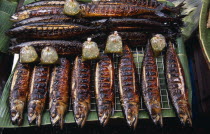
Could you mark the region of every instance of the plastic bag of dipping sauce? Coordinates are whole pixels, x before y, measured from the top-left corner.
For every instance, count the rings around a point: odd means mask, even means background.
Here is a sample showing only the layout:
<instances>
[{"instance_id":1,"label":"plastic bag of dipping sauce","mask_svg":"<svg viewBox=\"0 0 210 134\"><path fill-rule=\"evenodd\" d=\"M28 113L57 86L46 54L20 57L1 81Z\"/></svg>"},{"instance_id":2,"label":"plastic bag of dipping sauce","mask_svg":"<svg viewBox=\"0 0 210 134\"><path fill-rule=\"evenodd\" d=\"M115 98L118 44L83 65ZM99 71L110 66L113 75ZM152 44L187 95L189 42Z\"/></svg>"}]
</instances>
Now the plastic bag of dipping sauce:
<instances>
[{"instance_id":1,"label":"plastic bag of dipping sauce","mask_svg":"<svg viewBox=\"0 0 210 134\"><path fill-rule=\"evenodd\" d=\"M121 54L123 51L122 43L122 39L118 34L116 30L114 33L114 34L109 35L109 37L108 37L105 49L105 53L116 53Z\"/></svg>"},{"instance_id":2,"label":"plastic bag of dipping sauce","mask_svg":"<svg viewBox=\"0 0 210 134\"><path fill-rule=\"evenodd\" d=\"M159 56L160 54L166 46L166 40L164 36L160 34L156 34L156 35L152 37L150 43L151 41L151 44L155 57Z\"/></svg>"},{"instance_id":3,"label":"plastic bag of dipping sauce","mask_svg":"<svg viewBox=\"0 0 210 134\"><path fill-rule=\"evenodd\" d=\"M82 61L97 59L99 58L99 49L96 43L92 41L91 42L91 38L88 38L87 41L86 40L83 44L82 53Z\"/></svg>"},{"instance_id":4,"label":"plastic bag of dipping sauce","mask_svg":"<svg viewBox=\"0 0 210 134\"><path fill-rule=\"evenodd\" d=\"M30 63L34 62L38 60L38 55L34 47L30 46L26 46L22 48L21 47L20 54L20 63Z\"/></svg>"},{"instance_id":5,"label":"plastic bag of dipping sauce","mask_svg":"<svg viewBox=\"0 0 210 134\"><path fill-rule=\"evenodd\" d=\"M75 0L66 0L65 4L64 5L64 10L63 10L65 14L73 16L78 14L80 11L80 7L79 3Z\"/></svg>"},{"instance_id":6,"label":"plastic bag of dipping sauce","mask_svg":"<svg viewBox=\"0 0 210 134\"><path fill-rule=\"evenodd\" d=\"M41 59L40 57L41 62L39 63L44 64L53 64L57 63L58 59L58 55L56 51L53 47L44 47L46 48L42 49L41 55Z\"/></svg>"}]
</instances>

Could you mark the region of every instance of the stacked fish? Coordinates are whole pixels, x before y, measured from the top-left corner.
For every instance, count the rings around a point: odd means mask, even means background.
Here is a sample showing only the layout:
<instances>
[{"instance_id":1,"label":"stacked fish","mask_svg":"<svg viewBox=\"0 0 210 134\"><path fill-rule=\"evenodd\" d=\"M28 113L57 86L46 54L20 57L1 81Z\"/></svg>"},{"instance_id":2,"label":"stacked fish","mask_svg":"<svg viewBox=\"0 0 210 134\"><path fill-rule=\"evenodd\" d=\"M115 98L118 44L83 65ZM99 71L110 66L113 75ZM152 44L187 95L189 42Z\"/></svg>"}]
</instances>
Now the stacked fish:
<instances>
[{"instance_id":1,"label":"stacked fish","mask_svg":"<svg viewBox=\"0 0 210 134\"><path fill-rule=\"evenodd\" d=\"M118 69L118 77L120 100L126 121L131 128L135 128L138 122L138 118L140 99L140 91L142 91L142 96L151 118L155 124L163 125L161 110L160 92L157 66L155 60L154 47L147 41L153 35L159 33L163 35L168 40L172 40L179 35L182 17L179 13L182 5L175 7L170 7L160 3L155 0L150 1L146 0L136 1L137 0L96 1L89 3L81 3L74 0L65 1L41 1L22 6L19 11L12 16L12 20L16 22L7 34L14 38L10 41L14 44L10 48L10 52L20 54L20 60L15 70L11 86L10 97L10 103L11 119L13 124L22 125L24 108L27 106L28 110L28 120L30 124L35 122L40 127L42 116L49 95L49 108L52 125L59 124L62 129L64 122L64 117L71 98L75 121L81 127L83 127L90 111L91 95L91 65L89 61L83 61L81 56L83 44L81 43L89 37L98 43L100 48L105 48L105 43L108 35L114 31L117 31L122 40L123 48ZM96 62L94 83L95 91L95 95L99 120L103 127L107 124L114 111L114 99L115 95L114 86L114 67L112 57L108 54L102 52L100 59ZM192 124L191 119L191 113L188 101L187 89L184 78L183 70L179 60L173 47L169 45L166 55L166 73L169 92L178 115L183 124L187 123ZM142 66L141 83L138 83L138 78L132 53L130 47L136 47L147 44ZM71 58L75 59L71 68ZM69 14L65 16L64 12Z\"/></svg>"}]
</instances>

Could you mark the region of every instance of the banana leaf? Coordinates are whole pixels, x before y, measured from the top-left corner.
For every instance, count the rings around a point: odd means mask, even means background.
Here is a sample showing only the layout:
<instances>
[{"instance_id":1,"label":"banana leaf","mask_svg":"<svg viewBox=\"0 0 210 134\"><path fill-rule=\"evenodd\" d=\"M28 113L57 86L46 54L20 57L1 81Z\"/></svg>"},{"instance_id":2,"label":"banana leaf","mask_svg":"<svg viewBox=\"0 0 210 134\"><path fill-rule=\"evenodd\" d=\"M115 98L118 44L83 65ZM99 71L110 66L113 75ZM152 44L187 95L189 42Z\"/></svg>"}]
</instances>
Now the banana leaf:
<instances>
[{"instance_id":1,"label":"banana leaf","mask_svg":"<svg viewBox=\"0 0 210 134\"><path fill-rule=\"evenodd\" d=\"M210 70L210 29L207 28L207 24L208 14L210 10L210 1L208 0L203 0L203 5L201 11L200 17L199 30L199 34L201 43L200 43L203 53L204 56L208 65L208 66Z\"/></svg>"}]
</instances>

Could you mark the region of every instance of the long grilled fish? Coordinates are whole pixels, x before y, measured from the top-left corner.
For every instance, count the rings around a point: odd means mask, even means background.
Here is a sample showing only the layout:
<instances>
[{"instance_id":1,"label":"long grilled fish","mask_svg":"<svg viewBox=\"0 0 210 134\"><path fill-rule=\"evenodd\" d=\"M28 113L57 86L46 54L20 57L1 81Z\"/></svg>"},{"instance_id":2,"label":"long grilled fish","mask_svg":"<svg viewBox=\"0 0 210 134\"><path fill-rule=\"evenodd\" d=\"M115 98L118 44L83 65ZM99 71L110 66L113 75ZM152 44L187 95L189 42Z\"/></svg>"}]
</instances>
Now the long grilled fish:
<instances>
[{"instance_id":1,"label":"long grilled fish","mask_svg":"<svg viewBox=\"0 0 210 134\"><path fill-rule=\"evenodd\" d=\"M85 123L88 116L88 114L90 110L90 103L91 99L90 92L90 64L85 62L82 62L82 58L78 56L77 56L74 62L74 65L71 79L71 97L72 99L74 116L75 120L79 127L83 127Z\"/></svg>"},{"instance_id":2,"label":"long grilled fish","mask_svg":"<svg viewBox=\"0 0 210 134\"><path fill-rule=\"evenodd\" d=\"M36 10L28 10L20 11L16 13L11 16L11 21L18 22L16 21L21 21L25 19L39 16L48 15L56 15L63 14L63 8L59 8L49 7L48 8Z\"/></svg>"},{"instance_id":3,"label":"long grilled fish","mask_svg":"<svg viewBox=\"0 0 210 134\"><path fill-rule=\"evenodd\" d=\"M34 2L23 6L19 8L21 9L20 10L35 9L35 10L40 8L43 7L59 7L63 8L63 7L65 3L65 1L37 1L39 2Z\"/></svg>"},{"instance_id":4,"label":"long grilled fish","mask_svg":"<svg viewBox=\"0 0 210 134\"><path fill-rule=\"evenodd\" d=\"M56 52L61 55L70 55L81 54L82 48L82 43L78 41L72 41L56 40L41 40L39 41L35 41L25 42L15 46L11 46L9 49L10 52L15 53L19 53L21 48L27 46L33 46L35 48L36 52L41 53L42 49L44 49L46 47L51 47L55 48Z\"/></svg>"},{"instance_id":5,"label":"long grilled fish","mask_svg":"<svg viewBox=\"0 0 210 134\"><path fill-rule=\"evenodd\" d=\"M42 39L67 39L80 35L86 34L97 30L97 28L93 27L88 27L86 26L69 23L32 23L34 24L30 24L14 28L9 30L7 34L11 36L13 36L23 38Z\"/></svg>"},{"instance_id":6,"label":"long grilled fish","mask_svg":"<svg viewBox=\"0 0 210 134\"><path fill-rule=\"evenodd\" d=\"M145 54L143 59L142 70L141 79L142 89L142 93L144 100L144 102L152 119L155 124L159 124L161 126L163 126L163 124L161 110L161 102L160 91L157 66L156 64L156 60L153 53L150 43L148 43L146 49Z\"/></svg>"},{"instance_id":7,"label":"long grilled fish","mask_svg":"<svg viewBox=\"0 0 210 134\"><path fill-rule=\"evenodd\" d=\"M30 84L30 90L28 106L28 120L31 125L34 121L36 121L36 125L40 126L41 124L41 120L43 111L45 107L46 99L47 98L48 86L50 71L50 67L48 66L40 65L36 65L33 70L32 76Z\"/></svg>"},{"instance_id":8,"label":"long grilled fish","mask_svg":"<svg viewBox=\"0 0 210 134\"><path fill-rule=\"evenodd\" d=\"M167 80L169 94L172 100L172 102L174 106L182 124L184 125L187 123L192 126L191 112L190 105L188 101L188 91L187 86L185 80L183 68L179 59L176 53L174 48L170 42L166 54L165 62L166 66L165 68L166 72L165 72Z\"/></svg>"},{"instance_id":9,"label":"long grilled fish","mask_svg":"<svg viewBox=\"0 0 210 134\"><path fill-rule=\"evenodd\" d=\"M13 124L16 124L21 125L23 120L23 112L26 104L29 91L29 87L30 71L30 67L28 64L24 64L18 63L18 64L14 73L11 86L10 93L9 101L10 103L10 110L11 120Z\"/></svg>"},{"instance_id":10,"label":"long grilled fish","mask_svg":"<svg viewBox=\"0 0 210 134\"><path fill-rule=\"evenodd\" d=\"M134 62L133 56L129 47L126 45L124 48L123 55L120 60L119 67L119 87L120 99L123 111L124 111L125 117L129 126L134 129L135 129L136 126L138 121L139 105L140 104L139 91L137 81L138 81L135 73L136 70Z\"/></svg>"},{"instance_id":11,"label":"long grilled fish","mask_svg":"<svg viewBox=\"0 0 210 134\"><path fill-rule=\"evenodd\" d=\"M14 27L16 27L28 24L42 22L62 22L66 23L66 22L70 23L74 23L79 24L88 25L89 23L90 22L85 19L81 18L75 18L64 15L60 14L62 15L53 15L41 16L25 19L23 20L15 23L13 26Z\"/></svg>"},{"instance_id":12,"label":"long grilled fish","mask_svg":"<svg viewBox=\"0 0 210 134\"><path fill-rule=\"evenodd\" d=\"M57 123L59 123L60 127L63 128L64 120L64 115L67 109L69 100L69 87L70 79L69 81L70 67L70 61L65 58L61 58L60 61L60 65L55 65L52 72L51 76L50 89L50 99L49 106L51 119L51 123L54 125Z\"/></svg>"},{"instance_id":13,"label":"long grilled fish","mask_svg":"<svg viewBox=\"0 0 210 134\"><path fill-rule=\"evenodd\" d=\"M114 82L114 67L110 56L104 54L101 56L101 60L97 62L96 66L95 79L95 87L96 99L98 115L100 123L103 126L105 126L108 122L111 115L114 111L114 88L113 90Z\"/></svg>"}]
</instances>

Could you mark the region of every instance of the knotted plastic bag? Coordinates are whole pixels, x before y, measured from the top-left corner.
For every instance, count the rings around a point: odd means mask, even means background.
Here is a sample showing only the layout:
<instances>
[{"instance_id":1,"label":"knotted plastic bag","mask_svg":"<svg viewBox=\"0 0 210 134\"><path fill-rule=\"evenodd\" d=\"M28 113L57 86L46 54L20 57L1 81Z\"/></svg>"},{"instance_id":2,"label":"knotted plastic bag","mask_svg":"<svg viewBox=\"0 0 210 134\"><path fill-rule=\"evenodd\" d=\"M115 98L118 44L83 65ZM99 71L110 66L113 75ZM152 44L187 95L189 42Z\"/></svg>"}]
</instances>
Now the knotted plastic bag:
<instances>
[{"instance_id":1,"label":"knotted plastic bag","mask_svg":"<svg viewBox=\"0 0 210 134\"><path fill-rule=\"evenodd\" d=\"M155 57L159 56L160 54L166 46L166 40L164 36L160 34L156 34L156 35L152 37L150 43L151 41L151 44Z\"/></svg>"},{"instance_id":2,"label":"knotted plastic bag","mask_svg":"<svg viewBox=\"0 0 210 134\"><path fill-rule=\"evenodd\" d=\"M122 39L118 34L116 30L114 33L114 34L109 35L108 39L107 40L105 51L105 53L116 53L121 54L123 50L122 43Z\"/></svg>"},{"instance_id":3,"label":"knotted plastic bag","mask_svg":"<svg viewBox=\"0 0 210 134\"><path fill-rule=\"evenodd\" d=\"M34 47L32 46L26 46L22 48L21 47L20 54L20 62L23 63L29 63L34 62L38 59L38 55Z\"/></svg>"},{"instance_id":4,"label":"knotted plastic bag","mask_svg":"<svg viewBox=\"0 0 210 134\"><path fill-rule=\"evenodd\" d=\"M53 64L57 63L58 59L58 55L56 51L53 47L44 47L46 48L42 49L41 56L40 61L41 59L41 64Z\"/></svg>"},{"instance_id":5,"label":"knotted plastic bag","mask_svg":"<svg viewBox=\"0 0 210 134\"><path fill-rule=\"evenodd\" d=\"M75 0L66 0L66 1L64 5L64 12L65 14L73 16L78 14L80 11L80 7L79 3Z\"/></svg>"}]
</instances>

